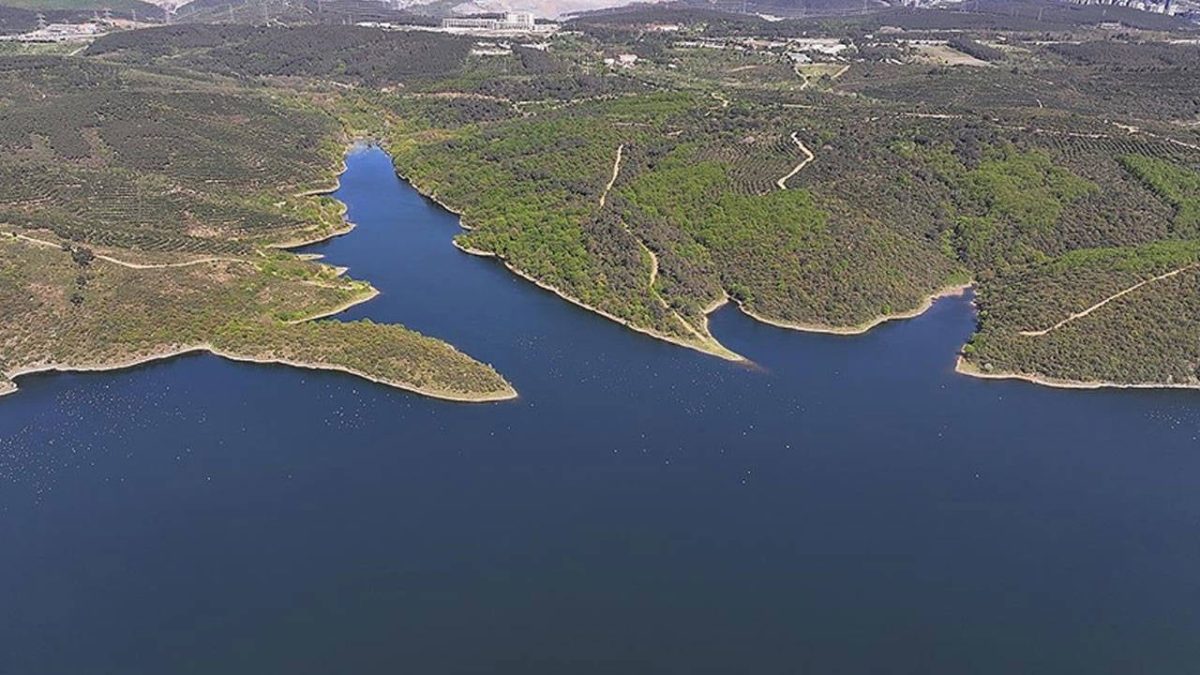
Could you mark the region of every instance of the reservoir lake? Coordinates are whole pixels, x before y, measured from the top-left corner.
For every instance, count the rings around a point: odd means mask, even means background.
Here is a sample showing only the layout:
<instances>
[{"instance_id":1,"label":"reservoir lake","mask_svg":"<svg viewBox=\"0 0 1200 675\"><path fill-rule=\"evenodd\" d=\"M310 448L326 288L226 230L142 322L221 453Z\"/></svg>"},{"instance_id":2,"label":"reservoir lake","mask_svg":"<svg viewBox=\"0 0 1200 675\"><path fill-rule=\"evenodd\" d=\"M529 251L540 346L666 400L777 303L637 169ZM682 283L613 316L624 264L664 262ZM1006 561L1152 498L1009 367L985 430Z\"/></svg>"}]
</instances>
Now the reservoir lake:
<instances>
[{"instance_id":1,"label":"reservoir lake","mask_svg":"<svg viewBox=\"0 0 1200 675\"><path fill-rule=\"evenodd\" d=\"M0 675L410 673L907 673L1186 674L1200 670L1200 392L1181 390L1058 390L1016 381L985 381L954 374L955 356L975 325L969 297L941 299L926 314L851 337L801 333L757 323L729 305L711 316L713 334L756 366L740 365L648 338L563 301L506 271L494 260L465 255L451 245L459 220L400 181L382 149L357 148L334 196L347 204L353 233L305 249L375 285L382 295L337 317L403 323L495 366L521 393L516 401L456 405L344 375L190 355L118 372L31 375L0 403Z\"/></svg>"}]
</instances>

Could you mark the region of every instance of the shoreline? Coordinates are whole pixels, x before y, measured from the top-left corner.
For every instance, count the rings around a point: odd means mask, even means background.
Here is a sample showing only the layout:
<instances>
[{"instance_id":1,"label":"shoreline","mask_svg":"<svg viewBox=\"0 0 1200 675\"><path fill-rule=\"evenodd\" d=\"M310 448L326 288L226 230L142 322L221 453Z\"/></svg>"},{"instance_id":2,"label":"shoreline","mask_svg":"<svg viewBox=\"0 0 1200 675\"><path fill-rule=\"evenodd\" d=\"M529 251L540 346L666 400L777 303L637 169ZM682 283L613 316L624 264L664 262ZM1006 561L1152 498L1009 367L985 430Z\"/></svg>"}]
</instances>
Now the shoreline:
<instances>
[{"instance_id":1,"label":"shoreline","mask_svg":"<svg viewBox=\"0 0 1200 675\"><path fill-rule=\"evenodd\" d=\"M908 310L881 315L854 326L836 326L825 324L789 322L770 319L754 312L724 292L703 309L706 322L710 314L730 302L734 303L743 314L758 322L780 328L805 332L844 336L862 335L888 322L913 319L926 313L938 300L949 297L962 297L974 284L973 280L961 283L946 285L925 296L917 306ZM732 357L703 346L632 325L627 321L576 299L551 285L538 280L518 269L495 253L465 246L452 237L452 244L462 252L472 255L496 259L513 274L573 304L647 336L733 362L753 363L743 356L727 350ZM984 373L967 365L960 353L955 369L959 374L985 379L1013 379L1056 388L1077 389L1123 388L1130 389L1200 389L1200 384L1129 384L1101 381L1074 381L1016 373ZM460 228L466 232L474 229L463 221L463 213L440 200L435 194L426 192L396 168L396 175L423 196L458 218Z\"/></svg>"},{"instance_id":2,"label":"shoreline","mask_svg":"<svg viewBox=\"0 0 1200 675\"><path fill-rule=\"evenodd\" d=\"M312 316L302 318L284 322L284 323L294 325L318 320L330 317L344 312L358 305L366 303L380 295L380 291L372 286L371 286L368 293L362 297L349 300L335 307Z\"/></svg>"},{"instance_id":3,"label":"shoreline","mask_svg":"<svg viewBox=\"0 0 1200 675\"><path fill-rule=\"evenodd\" d=\"M510 385L508 391L494 394L473 394L423 387L370 375L348 367L322 363L298 361L282 358L260 357L224 352L207 343L188 346L174 346L111 363L75 364L49 363L23 367L2 374L8 382L0 382L0 397L20 391L16 379L27 375L56 372L109 372L129 369L190 354L205 353L236 362L276 365L281 365L308 370L338 372L351 375L378 384L441 400L475 403L497 402L518 398L518 393Z\"/></svg>"},{"instance_id":4,"label":"shoreline","mask_svg":"<svg viewBox=\"0 0 1200 675\"><path fill-rule=\"evenodd\" d=\"M862 335L887 322L906 320L918 317L928 311L937 300L948 297L960 297L973 286L973 282L945 286L924 297L920 304L913 309L881 315L862 323L843 327L826 324L789 322L770 319L762 316L749 309L737 300L730 298L744 314L759 322L781 328L804 332L848 336Z\"/></svg>"},{"instance_id":5,"label":"shoreline","mask_svg":"<svg viewBox=\"0 0 1200 675\"><path fill-rule=\"evenodd\" d=\"M340 200L336 200L338 204L339 218L342 224L326 234L311 237L266 244L266 248L285 250L313 245L350 233L356 227L355 223L347 219L348 206ZM313 189L297 193L293 197L309 197L329 195L341 189L341 177L348 169L347 157L360 145L362 141L355 140L345 142L345 149L340 159L340 166L335 166L333 182L329 187ZM298 232L298 236L303 237L304 232Z\"/></svg>"},{"instance_id":6,"label":"shoreline","mask_svg":"<svg viewBox=\"0 0 1200 675\"><path fill-rule=\"evenodd\" d=\"M294 196L299 197L304 197L325 195L337 191L340 187L340 178L346 171L348 167L346 158L361 141L348 141L344 134L341 139L344 141L345 149L338 161L340 166L335 165L334 170L333 188L315 188L295 193Z\"/></svg>"},{"instance_id":7,"label":"shoreline","mask_svg":"<svg viewBox=\"0 0 1200 675\"><path fill-rule=\"evenodd\" d=\"M829 325L792 323L768 319L749 310L725 292L703 309L706 332L708 315L730 302L734 302L745 315L759 322L777 327L799 331L852 336L863 334L886 322L914 318L928 311L936 300L946 297L959 297L974 285L970 282L945 286L926 296L915 309L879 316L856 326L842 327ZM452 244L461 251L470 255L496 259L513 274L542 288L573 304L645 335L736 363L752 363L749 359L726 348L714 336L713 340L722 350L706 348L702 345L658 333L652 330L632 325L628 321L603 310L593 307L553 286L537 279L515 267L496 253L461 245L456 238L452 238ZM460 229L471 232L474 228L463 221L463 213L442 201L435 193L425 191L399 170L392 162L397 176L420 194L457 218Z\"/></svg>"},{"instance_id":8,"label":"shoreline","mask_svg":"<svg viewBox=\"0 0 1200 675\"><path fill-rule=\"evenodd\" d=\"M494 394L466 394L459 392L421 387L407 383L380 378L343 366L276 358L248 356L222 352L206 342L190 346L171 346L144 354L104 363L76 364L54 362L22 367L11 371L0 371L0 397L16 393L19 389L16 379L26 375L51 372L106 372L124 370L193 353L207 353L233 361L251 363L281 365L309 370L340 372L382 385L437 399L455 402L478 403L505 401L518 398L518 392L505 380L508 390ZM328 232L299 240L264 244L267 249L287 250L317 244L349 233L355 229L356 224L344 218L349 208L339 200L339 209L343 225ZM369 293L318 314L284 323L297 324L327 318L374 299L381 293L371 285ZM314 196L334 193L341 188L341 176L348 168L346 158L360 142L349 142L331 188L308 191L295 196ZM332 266L341 277L349 268ZM293 254L300 258L305 254Z\"/></svg>"},{"instance_id":9,"label":"shoreline","mask_svg":"<svg viewBox=\"0 0 1200 675\"><path fill-rule=\"evenodd\" d=\"M592 306L570 295L550 284L541 281L526 273L494 253L464 246L452 238L452 244L461 251L468 254L497 260L511 273L540 288L547 291L572 304L610 320L630 330L673 344L723 359L730 362L746 364L751 363L749 359L722 346L723 351L709 348L699 343L690 342L631 324L628 320L619 317L611 313ZM716 344L721 344L713 338Z\"/></svg>"},{"instance_id":10,"label":"shoreline","mask_svg":"<svg viewBox=\"0 0 1200 675\"><path fill-rule=\"evenodd\" d=\"M344 225L322 234L316 234L310 237L282 241L265 244L264 248L291 252L291 249L301 248L321 243L350 233L358 226L351 221L343 220ZM343 204L343 217L346 210ZM306 254L293 254L299 256Z\"/></svg>"},{"instance_id":11,"label":"shoreline","mask_svg":"<svg viewBox=\"0 0 1200 675\"><path fill-rule=\"evenodd\" d=\"M771 319L758 314L724 292L703 309L706 333L709 315L730 302L734 303L743 314L760 323L784 329L812 333L845 336L862 335L888 322L913 319L926 313L938 300L949 297L960 297L974 285L973 280L944 286L925 296L917 306L911 309L877 316L862 323L850 326L836 326L828 324L791 322ZM592 306L570 295L553 285L537 279L514 266L496 253L466 246L452 238L451 243L462 252L474 256L496 259L511 273L568 302L646 336L736 363L751 364L749 359L726 348L713 336L712 341L721 349L708 348L702 344L687 341L634 325L611 313ZM1194 384L1145 383L1133 384L1105 381L1076 381L1036 375L1003 372L985 373L968 364L960 353L956 359L955 373L981 379L1023 381L1042 386L1065 389L1200 389L1200 383ZM460 230L469 231L475 229L463 221L463 213L443 201L434 193L424 191L392 163L396 175L423 196L457 218Z\"/></svg>"},{"instance_id":12,"label":"shoreline","mask_svg":"<svg viewBox=\"0 0 1200 675\"><path fill-rule=\"evenodd\" d=\"M1120 389L1136 389L1140 390L1157 389L1190 390L1200 390L1200 383L1190 384L1162 383L1124 383L1101 380L1092 381L1080 380L1071 380L1040 375L1001 371L993 372L985 372L968 362L960 353L956 359L954 372L964 376L987 380L1009 380L1020 381L1051 388L1083 390Z\"/></svg>"},{"instance_id":13,"label":"shoreline","mask_svg":"<svg viewBox=\"0 0 1200 675\"><path fill-rule=\"evenodd\" d=\"M514 266L496 253L463 245L453 236L450 243L460 251L469 255L497 260L511 273L549 292L570 303L615 322L630 330L679 346L687 348L731 362L746 364L752 363L749 359L726 348L713 337L712 341L721 349L712 349L698 343L692 343L647 329L632 325L628 321L606 311L592 306L572 296L552 285L537 279ZM399 179L407 184L423 197L434 203L447 212L456 217L459 229L465 232L475 229L464 221L463 213L442 201L434 192L427 192L400 171L393 161L393 169ZM716 306L721 306L726 300L722 299ZM386 146L380 145L386 152Z\"/></svg>"}]
</instances>

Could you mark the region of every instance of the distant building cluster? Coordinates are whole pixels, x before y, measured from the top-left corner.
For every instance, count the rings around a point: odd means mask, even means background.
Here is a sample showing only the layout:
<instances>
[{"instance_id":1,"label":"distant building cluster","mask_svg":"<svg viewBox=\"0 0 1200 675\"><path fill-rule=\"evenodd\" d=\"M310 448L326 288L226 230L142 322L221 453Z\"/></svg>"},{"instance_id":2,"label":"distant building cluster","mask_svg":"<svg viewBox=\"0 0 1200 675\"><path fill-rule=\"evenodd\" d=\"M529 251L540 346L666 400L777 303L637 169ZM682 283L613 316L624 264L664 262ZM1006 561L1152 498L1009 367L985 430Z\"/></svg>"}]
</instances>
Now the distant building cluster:
<instances>
[{"instance_id":1,"label":"distant building cluster","mask_svg":"<svg viewBox=\"0 0 1200 675\"><path fill-rule=\"evenodd\" d=\"M103 33L104 29L98 23L66 24L53 23L47 25L43 25L36 30L23 34L7 36L0 36L0 40L33 43L55 43L88 40L92 39Z\"/></svg>"},{"instance_id":2,"label":"distant building cluster","mask_svg":"<svg viewBox=\"0 0 1200 675\"><path fill-rule=\"evenodd\" d=\"M726 39L704 39L676 41L675 46L740 51L764 51L785 50L787 57L796 63L806 63L811 61L813 55L835 58L844 56L850 45L835 38L796 38L785 40L754 38L728 38Z\"/></svg>"},{"instance_id":3,"label":"distant building cluster","mask_svg":"<svg viewBox=\"0 0 1200 675\"><path fill-rule=\"evenodd\" d=\"M465 29L491 31L516 31L531 32L537 29L536 22L533 14L528 12L509 12L498 18L444 18L441 27L449 29Z\"/></svg>"},{"instance_id":4,"label":"distant building cluster","mask_svg":"<svg viewBox=\"0 0 1200 675\"><path fill-rule=\"evenodd\" d=\"M1173 15L1184 12L1185 8L1178 2L1170 0L1070 0L1071 4L1088 5L1100 5L1124 7L1154 13Z\"/></svg>"}]
</instances>

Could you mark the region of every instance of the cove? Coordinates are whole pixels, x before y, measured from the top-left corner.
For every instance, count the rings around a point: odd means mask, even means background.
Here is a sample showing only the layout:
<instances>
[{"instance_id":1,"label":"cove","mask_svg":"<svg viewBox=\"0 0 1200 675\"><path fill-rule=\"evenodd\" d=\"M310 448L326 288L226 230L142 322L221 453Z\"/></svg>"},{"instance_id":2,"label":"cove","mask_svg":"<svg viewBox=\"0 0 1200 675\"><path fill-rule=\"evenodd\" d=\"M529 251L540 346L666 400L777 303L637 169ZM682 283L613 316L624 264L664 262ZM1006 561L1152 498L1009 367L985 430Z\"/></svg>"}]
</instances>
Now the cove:
<instances>
[{"instance_id":1,"label":"cove","mask_svg":"<svg viewBox=\"0 0 1200 675\"><path fill-rule=\"evenodd\" d=\"M711 318L714 335L760 367L749 368L644 337L560 300L509 273L494 261L466 255L451 246L458 220L397 179L386 153L371 147L352 153L338 193L356 230L308 249L380 288L381 296L340 316L404 323L494 365L521 393L515 401L467 406L436 401L342 375L189 356L122 372L28 376L0 408L0 673L723 673L1189 673L1200 660L1200 494L1200 397L1189 391L1069 391L956 376L953 359L975 323L968 299L943 299L922 316L851 337L805 334L756 323L729 306Z\"/></svg>"}]
</instances>

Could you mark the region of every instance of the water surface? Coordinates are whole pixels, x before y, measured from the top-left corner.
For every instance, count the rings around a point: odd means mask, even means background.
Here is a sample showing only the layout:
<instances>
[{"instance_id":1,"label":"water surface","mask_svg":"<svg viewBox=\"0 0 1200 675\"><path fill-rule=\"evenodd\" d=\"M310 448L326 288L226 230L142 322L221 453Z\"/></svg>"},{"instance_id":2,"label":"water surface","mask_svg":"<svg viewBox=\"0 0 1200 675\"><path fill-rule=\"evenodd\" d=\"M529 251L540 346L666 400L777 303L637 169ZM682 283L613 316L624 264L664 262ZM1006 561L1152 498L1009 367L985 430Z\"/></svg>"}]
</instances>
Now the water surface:
<instances>
[{"instance_id":1,"label":"water surface","mask_svg":"<svg viewBox=\"0 0 1200 675\"><path fill-rule=\"evenodd\" d=\"M352 154L338 194L359 226L352 234L309 248L379 287L383 295L344 316L405 323L495 365L522 393L516 401L471 406L436 401L341 375L189 356L119 373L51 374L21 378L21 392L0 401L0 674L321 673L1195 673L1200 655L1200 395L1185 391L1060 391L1017 382L984 382L953 374L954 355L974 325L968 299L942 299L924 316L853 337L804 334L758 324L727 307L711 320L717 338L762 367L747 368L647 338L559 300L487 261L450 247L457 220L394 178L387 156L373 148Z\"/></svg>"}]
</instances>

